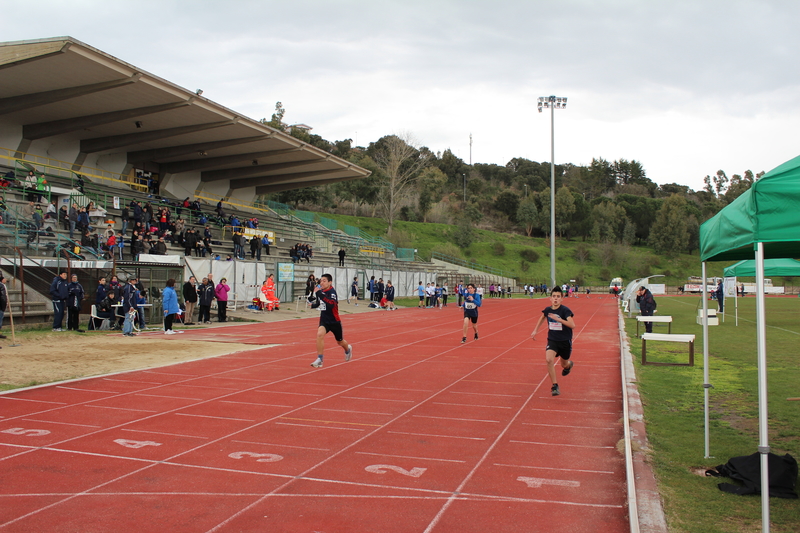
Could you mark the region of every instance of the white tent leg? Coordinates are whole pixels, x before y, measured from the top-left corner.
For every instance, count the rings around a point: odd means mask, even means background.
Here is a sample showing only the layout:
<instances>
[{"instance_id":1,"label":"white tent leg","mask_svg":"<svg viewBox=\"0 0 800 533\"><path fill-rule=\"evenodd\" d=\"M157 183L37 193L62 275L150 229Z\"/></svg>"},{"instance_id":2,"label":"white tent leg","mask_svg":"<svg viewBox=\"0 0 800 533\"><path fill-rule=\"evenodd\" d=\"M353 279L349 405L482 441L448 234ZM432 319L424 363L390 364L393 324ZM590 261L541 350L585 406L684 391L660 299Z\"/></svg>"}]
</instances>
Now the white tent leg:
<instances>
[{"instance_id":1,"label":"white tent leg","mask_svg":"<svg viewBox=\"0 0 800 533\"><path fill-rule=\"evenodd\" d=\"M709 390L711 386L709 383L709 353L708 330L708 314L707 293L706 270L706 263L702 261L702 288L703 318L702 322L703 330L703 372L704 402L704 458L710 458L710 439L709 416L710 407L709 402Z\"/></svg>"},{"instance_id":2,"label":"white tent leg","mask_svg":"<svg viewBox=\"0 0 800 533\"><path fill-rule=\"evenodd\" d=\"M759 405L759 443L758 450L761 455L761 476L762 532L770 532L769 486L768 457L770 450L768 442L768 397L766 357L765 293L764 288L764 243L758 242L755 255L757 310L757 334Z\"/></svg>"}]
</instances>

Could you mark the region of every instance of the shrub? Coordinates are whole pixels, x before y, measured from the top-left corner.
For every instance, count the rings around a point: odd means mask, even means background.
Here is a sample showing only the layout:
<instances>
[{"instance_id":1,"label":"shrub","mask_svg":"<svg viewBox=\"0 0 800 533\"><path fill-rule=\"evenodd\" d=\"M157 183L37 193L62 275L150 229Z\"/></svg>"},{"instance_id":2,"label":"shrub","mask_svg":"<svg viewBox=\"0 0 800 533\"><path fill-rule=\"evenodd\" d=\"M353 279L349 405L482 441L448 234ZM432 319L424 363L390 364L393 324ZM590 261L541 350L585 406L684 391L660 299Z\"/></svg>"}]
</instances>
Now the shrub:
<instances>
[{"instance_id":1,"label":"shrub","mask_svg":"<svg viewBox=\"0 0 800 533\"><path fill-rule=\"evenodd\" d=\"M520 268L523 272L527 272L529 270L530 266L530 264L526 261L523 259L520 264Z\"/></svg>"},{"instance_id":2,"label":"shrub","mask_svg":"<svg viewBox=\"0 0 800 533\"><path fill-rule=\"evenodd\" d=\"M535 250L531 248L525 248L520 251L520 256L526 261L533 263L537 262L539 258L539 254Z\"/></svg>"},{"instance_id":3,"label":"shrub","mask_svg":"<svg viewBox=\"0 0 800 533\"><path fill-rule=\"evenodd\" d=\"M501 256L505 255L506 250L504 244L500 242L495 242L492 246L492 250L495 255L497 256Z\"/></svg>"}]
</instances>

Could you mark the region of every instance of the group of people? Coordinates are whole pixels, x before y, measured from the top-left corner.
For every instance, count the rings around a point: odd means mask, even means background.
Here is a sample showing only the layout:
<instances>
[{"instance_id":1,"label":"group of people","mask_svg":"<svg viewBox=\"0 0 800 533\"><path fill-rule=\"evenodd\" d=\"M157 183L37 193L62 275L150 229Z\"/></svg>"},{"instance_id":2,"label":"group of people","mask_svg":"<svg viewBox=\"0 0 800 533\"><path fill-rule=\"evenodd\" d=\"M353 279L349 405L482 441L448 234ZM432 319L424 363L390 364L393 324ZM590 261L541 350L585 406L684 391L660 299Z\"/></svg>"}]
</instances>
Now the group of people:
<instances>
[{"instance_id":1,"label":"group of people","mask_svg":"<svg viewBox=\"0 0 800 533\"><path fill-rule=\"evenodd\" d=\"M430 282L423 286L421 279L418 284L417 292L419 299L418 308L438 308L440 309L447 306L448 291L446 285L440 285L437 283Z\"/></svg>"},{"instance_id":2,"label":"group of people","mask_svg":"<svg viewBox=\"0 0 800 533\"><path fill-rule=\"evenodd\" d=\"M313 256L313 249L312 245L305 243L296 243L289 251L289 255L293 263L299 262L304 258L308 264Z\"/></svg>"}]
</instances>

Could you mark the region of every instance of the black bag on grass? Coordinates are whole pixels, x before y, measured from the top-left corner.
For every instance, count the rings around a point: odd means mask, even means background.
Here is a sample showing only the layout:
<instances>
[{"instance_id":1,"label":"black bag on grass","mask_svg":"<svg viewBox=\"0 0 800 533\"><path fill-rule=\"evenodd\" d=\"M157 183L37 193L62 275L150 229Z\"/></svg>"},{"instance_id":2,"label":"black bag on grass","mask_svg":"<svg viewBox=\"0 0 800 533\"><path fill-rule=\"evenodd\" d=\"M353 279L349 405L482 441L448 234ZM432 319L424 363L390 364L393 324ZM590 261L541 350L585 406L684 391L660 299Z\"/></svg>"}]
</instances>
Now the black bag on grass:
<instances>
[{"instance_id":1,"label":"black bag on grass","mask_svg":"<svg viewBox=\"0 0 800 533\"><path fill-rule=\"evenodd\" d=\"M740 495L761 494L760 452L747 456L734 457L725 464L706 471L706 476L726 477L742 483L742 485L723 483L718 484L718 488L723 491ZM770 453L768 455L769 493L770 497L797 499L798 495L795 491L797 485L798 471L798 462L789 454L781 456Z\"/></svg>"}]
</instances>

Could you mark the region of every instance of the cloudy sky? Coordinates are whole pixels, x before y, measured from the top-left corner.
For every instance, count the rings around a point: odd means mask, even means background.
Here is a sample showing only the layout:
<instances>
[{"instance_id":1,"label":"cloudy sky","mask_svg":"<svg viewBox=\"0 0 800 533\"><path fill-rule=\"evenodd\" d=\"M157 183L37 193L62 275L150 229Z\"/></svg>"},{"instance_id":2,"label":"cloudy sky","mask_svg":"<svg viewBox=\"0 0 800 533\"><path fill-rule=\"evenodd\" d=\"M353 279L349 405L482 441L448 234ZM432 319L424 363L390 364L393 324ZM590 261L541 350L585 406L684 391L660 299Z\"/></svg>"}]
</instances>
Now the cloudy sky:
<instances>
[{"instance_id":1,"label":"cloudy sky","mask_svg":"<svg viewBox=\"0 0 800 533\"><path fill-rule=\"evenodd\" d=\"M800 2L792 0L728 1L702 0L489 1L273 0L246 1L0 0L3 23L2 40L11 41L68 35L190 90L204 89L204 96L253 118L271 117L276 101L283 102L288 123L304 123L328 141L349 138L364 146L389 133L406 134L437 152L449 149L469 163L472 133L472 162L503 164L515 156L544 162L550 160L550 115L537 113L537 97L553 95L569 97L567 109L555 111L556 163L590 164L592 158L637 159L655 183L681 183L700 190L706 174L769 170L800 153L800 31Z\"/></svg>"}]
</instances>

